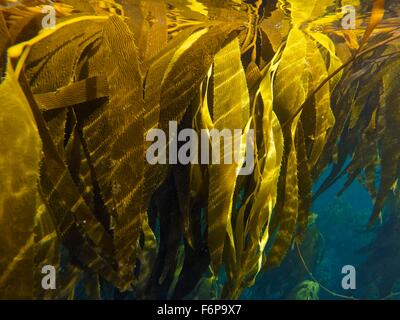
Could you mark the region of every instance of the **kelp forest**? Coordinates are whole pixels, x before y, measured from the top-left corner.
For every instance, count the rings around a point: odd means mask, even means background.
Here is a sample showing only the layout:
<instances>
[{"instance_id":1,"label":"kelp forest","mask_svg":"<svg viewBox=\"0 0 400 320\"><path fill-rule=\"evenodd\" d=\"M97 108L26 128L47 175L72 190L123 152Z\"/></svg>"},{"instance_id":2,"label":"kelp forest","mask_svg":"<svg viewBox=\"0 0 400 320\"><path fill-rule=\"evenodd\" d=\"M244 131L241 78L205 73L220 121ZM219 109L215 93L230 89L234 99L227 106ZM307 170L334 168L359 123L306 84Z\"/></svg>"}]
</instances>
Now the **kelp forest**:
<instances>
[{"instance_id":1,"label":"kelp forest","mask_svg":"<svg viewBox=\"0 0 400 320\"><path fill-rule=\"evenodd\" d=\"M35 0L0 0L0 299L105 299L109 300L276 299L310 300L325 299L396 299L400 297L400 190L397 183L400 176L400 1L394 0ZM357 272L357 288L345 279L349 272ZM225 160L234 155L235 161L214 161L218 157ZM250 172L240 173L251 162Z\"/></svg>"}]
</instances>

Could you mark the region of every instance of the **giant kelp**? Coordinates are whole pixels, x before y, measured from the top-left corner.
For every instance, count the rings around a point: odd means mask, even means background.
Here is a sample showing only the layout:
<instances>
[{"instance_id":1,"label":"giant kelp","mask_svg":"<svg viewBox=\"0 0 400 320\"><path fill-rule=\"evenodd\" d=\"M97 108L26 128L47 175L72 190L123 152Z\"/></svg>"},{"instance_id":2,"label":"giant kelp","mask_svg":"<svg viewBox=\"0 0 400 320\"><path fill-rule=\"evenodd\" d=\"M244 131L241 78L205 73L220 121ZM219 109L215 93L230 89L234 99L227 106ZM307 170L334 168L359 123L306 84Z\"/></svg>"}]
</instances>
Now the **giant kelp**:
<instances>
[{"instance_id":1,"label":"giant kelp","mask_svg":"<svg viewBox=\"0 0 400 320\"><path fill-rule=\"evenodd\" d=\"M208 288L226 298L238 298L244 288L252 285L260 271L278 266L294 243L302 240L308 222L312 185L326 167L332 165L331 173L315 196L319 195L344 174L348 174L348 185L360 176L376 202L370 225L379 217L387 196L399 176L399 73L399 36L396 21L382 22L385 1L371 1L371 15L358 17L356 30L340 29L340 5L352 5L362 10L359 1L305 1L292 0L271 2L234 0L226 1L139 1L84 1L66 0L53 3L58 18L54 29L42 30L40 22L43 15L40 6L47 1L6 1L0 10L0 71L5 77L0 85L1 183L0 227L2 243L0 262L0 298L72 298L79 282L84 283L88 297L101 298L101 288L111 285L121 292L133 291L137 298L173 298L192 297ZM180 129L242 129L241 145L252 144L255 150L255 168L250 176L237 175L241 164L189 164L151 165L146 162L147 134L152 127L168 131L170 121L177 121ZM38 285L41 268L45 264L56 265L58 272L58 291L43 292ZM218 277L224 282L223 290L214 290ZM254 141L247 141L250 129L255 131ZM381 169L379 180L376 170Z\"/></svg>"}]
</instances>

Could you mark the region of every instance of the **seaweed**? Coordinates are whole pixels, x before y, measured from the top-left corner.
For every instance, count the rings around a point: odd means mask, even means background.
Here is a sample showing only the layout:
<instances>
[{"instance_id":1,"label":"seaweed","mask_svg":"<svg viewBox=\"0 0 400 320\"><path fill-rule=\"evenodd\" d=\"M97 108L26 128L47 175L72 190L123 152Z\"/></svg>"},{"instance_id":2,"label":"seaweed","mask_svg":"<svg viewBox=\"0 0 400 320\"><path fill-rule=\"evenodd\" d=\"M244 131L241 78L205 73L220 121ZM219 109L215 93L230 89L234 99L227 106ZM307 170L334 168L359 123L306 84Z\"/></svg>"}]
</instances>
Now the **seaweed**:
<instances>
[{"instance_id":1,"label":"seaweed","mask_svg":"<svg viewBox=\"0 0 400 320\"><path fill-rule=\"evenodd\" d=\"M0 8L0 71L4 76L0 84L0 174L0 274L0 298L78 298L82 286L86 298L184 298L207 297L238 299L245 288L253 286L259 273L279 267L293 247L300 245L306 236L312 202L340 178L348 175L342 192L357 179L361 180L375 202L368 226L375 225L400 174L399 101L399 32L397 20L384 21L384 9L394 9L382 0L369 1L372 8L369 15L358 17L356 29L345 31L337 27L344 15L336 1L278 1L266 4L263 0L199 1L94 1L59 0L52 3L45 1L6 1ZM180 131L191 128L195 133L230 130L241 132L235 139L240 146L236 154L225 138L207 136L206 145L223 145L220 160L235 156L236 163L216 163L207 159L206 163L150 163L145 156L151 145L147 135L155 129L167 132L172 121ZM54 265L59 276L58 291L43 292L38 285L44 265ZM316 298L318 286L307 281L292 292L292 298ZM54 28L43 28L44 4L53 5L58 21ZM330 165L333 169L318 191L312 195L313 184ZM240 174L252 149L254 153L254 169L248 176ZM195 150L194 158L204 158L204 145ZM368 6L355 1L341 1L361 9ZM172 138L165 147L170 152L177 146Z\"/></svg>"}]
</instances>

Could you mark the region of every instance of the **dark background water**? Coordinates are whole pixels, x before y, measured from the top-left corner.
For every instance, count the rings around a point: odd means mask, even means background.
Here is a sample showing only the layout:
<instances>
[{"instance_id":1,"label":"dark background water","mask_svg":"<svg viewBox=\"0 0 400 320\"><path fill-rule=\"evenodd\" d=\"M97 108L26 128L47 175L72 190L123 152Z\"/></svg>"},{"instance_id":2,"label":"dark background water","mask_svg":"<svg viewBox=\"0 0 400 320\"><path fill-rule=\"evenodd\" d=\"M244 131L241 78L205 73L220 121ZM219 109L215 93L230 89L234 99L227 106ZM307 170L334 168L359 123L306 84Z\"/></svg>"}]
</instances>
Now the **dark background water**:
<instances>
[{"instance_id":1,"label":"dark background water","mask_svg":"<svg viewBox=\"0 0 400 320\"><path fill-rule=\"evenodd\" d=\"M391 233L398 234L393 228L398 223L393 221L393 211L397 211L397 206L389 206L384 213L383 223L372 230L366 229L373 206L372 200L367 191L356 180L341 196L337 196L345 181L345 176L325 193L320 196L313 204L312 211L316 216L315 222L308 232L312 241L306 238L301 249L306 265L312 275L307 270L301 260L297 249L293 248L280 267L260 275L254 286L243 293L242 299L292 299L290 292L301 282L307 280L317 281L320 285L318 298L327 300L336 299L346 299L338 295L353 297L359 299L380 299L384 298L399 299L400 295L387 296L398 291L397 279L400 279L396 271L399 263L398 248L393 246ZM354 266L356 271L356 290L344 290L341 285L343 280L342 268L347 265ZM320 180L324 179L330 171L328 169ZM321 184L317 181L315 189Z\"/></svg>"}]
</instances>

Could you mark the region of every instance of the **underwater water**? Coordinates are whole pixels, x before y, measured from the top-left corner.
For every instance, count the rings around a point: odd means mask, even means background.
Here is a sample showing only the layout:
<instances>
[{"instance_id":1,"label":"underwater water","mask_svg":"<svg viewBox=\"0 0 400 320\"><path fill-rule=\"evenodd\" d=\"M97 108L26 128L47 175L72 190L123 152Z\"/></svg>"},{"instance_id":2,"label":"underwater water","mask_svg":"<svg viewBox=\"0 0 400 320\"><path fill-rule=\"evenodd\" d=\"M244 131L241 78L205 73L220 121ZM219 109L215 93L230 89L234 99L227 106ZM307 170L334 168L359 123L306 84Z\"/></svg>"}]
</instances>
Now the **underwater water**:
<instances>
[{"instance_id":1,"label":"underwater water","mask_svg":"<svg viewBox=\"0 0 400 320\"><path fill-rule=\"evenodd\" d=\"M316 281L329 290L318 288L318 299L347 299L338 295L352 297L352 294L342 288L342 268L348 264L363 272L368 272L368 268L363 265L367 257L367 252L362 252L373 240L376 232L366 232L365 226L373 206L370 196L359 183L355 183L342 195L338 198L337 194L345 181L342 179L313 204L312 211L315 215L315 225L319 232L316 248L315 257L300 263L298 274L292 279L285 272L279 279L272 290L268 288L271 278L267 276L265 280L260 280L254 287L249 289L244 293L243 298L248 299L285 299L293 288L293 284L297 281ZM369 287L375 285L373 280L378 274L374 274L371 278L361 277L357 279L357 293L356 298L363 299L377 299L376 292L371 292ZM299 256L295 249L293 255Z\"/></svg>"},{"instance_id":2,"label":"underwater water","mask_svg":"<svg viewBox=\"0 0 400 320\"><path fill-rule=\"evenodd\" d=\"M396 0L73 0L46 1L0 0L0 299L74 299L135 300L156 299L329 300L400 299L400 196L398 182L400 171L400 3Z\"/></svg>"}]
</instances>

